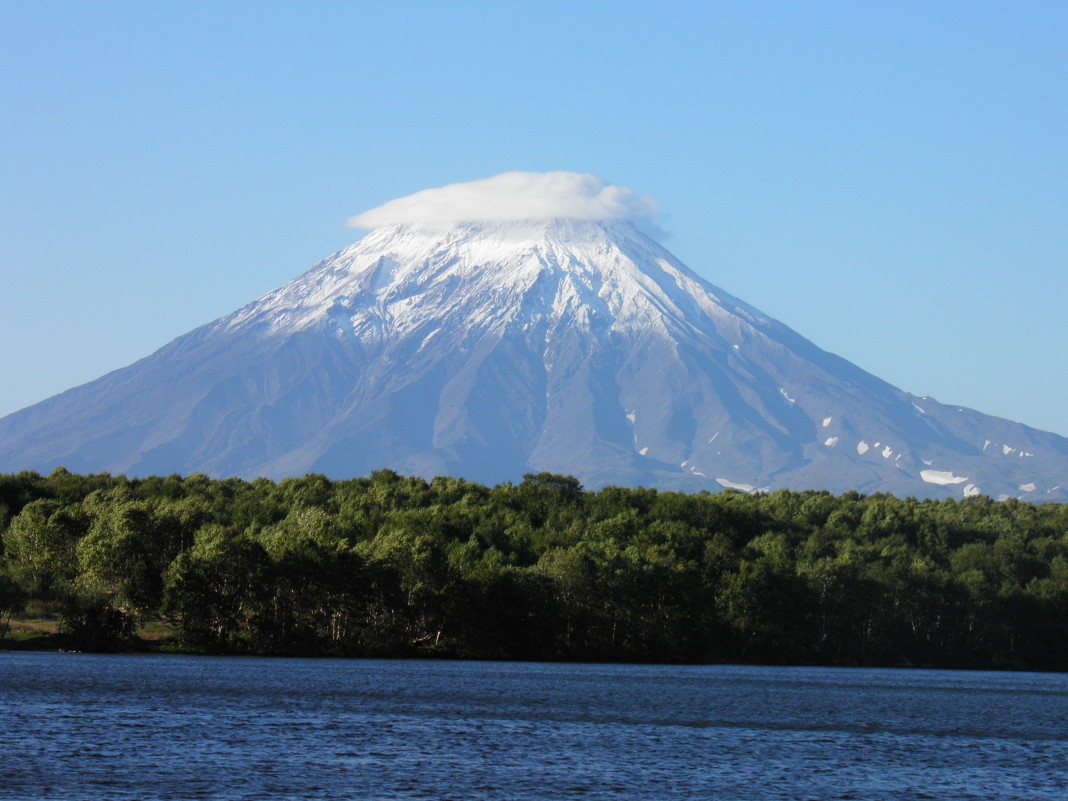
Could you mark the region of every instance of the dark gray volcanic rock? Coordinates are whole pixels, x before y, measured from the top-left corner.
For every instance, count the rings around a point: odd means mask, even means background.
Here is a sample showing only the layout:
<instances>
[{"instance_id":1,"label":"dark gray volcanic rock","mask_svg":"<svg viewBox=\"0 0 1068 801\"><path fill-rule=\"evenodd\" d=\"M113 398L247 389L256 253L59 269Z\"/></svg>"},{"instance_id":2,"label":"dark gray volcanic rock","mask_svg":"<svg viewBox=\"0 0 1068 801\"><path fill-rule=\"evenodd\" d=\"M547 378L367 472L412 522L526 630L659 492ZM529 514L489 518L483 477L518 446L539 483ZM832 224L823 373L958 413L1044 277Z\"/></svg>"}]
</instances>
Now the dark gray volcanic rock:
<instances>
[{"instance_id":1,"label":"dark gray volcanic rock","mask_svg":"<svg viewBox=\"0 0 1068 801\"><path fill-rule=\"evenodd\" d=\"M487 483L516 479L532 469L574 474L590 487L617 484L691 490L805 488L958 498L980 493L1045 501L1068 499L1068 439L903 392L816 346L784 326L703 281L630 224L558 220L543 222L462 224L444 228L384 227L232 315L197 329L132 365L0 420L0 470L106 471L135 475L202 472L213 476L286 477L313 471L341 479L384 467L421 475L452 474Z\"/></svg>"}]
</instances>

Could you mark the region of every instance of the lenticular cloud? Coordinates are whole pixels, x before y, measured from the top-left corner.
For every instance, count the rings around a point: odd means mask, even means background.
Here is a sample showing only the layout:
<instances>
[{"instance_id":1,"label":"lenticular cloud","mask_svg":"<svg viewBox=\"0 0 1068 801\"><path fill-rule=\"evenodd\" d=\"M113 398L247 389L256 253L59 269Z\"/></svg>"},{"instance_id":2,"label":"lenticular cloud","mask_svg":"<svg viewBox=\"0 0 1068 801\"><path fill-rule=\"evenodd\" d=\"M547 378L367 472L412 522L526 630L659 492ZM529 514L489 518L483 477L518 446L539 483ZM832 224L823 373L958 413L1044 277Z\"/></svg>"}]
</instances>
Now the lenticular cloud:
<instances>
[{"instance_id":1,"label":"lenticular cloud","mask_svg":"<svg viewBox=\"0 0 1068 801\"><path fill-rule=\"evenodd\" d=\"M537 173L509 172L486 179L425 190L394 200L349 219L349 226L368 229L400 224L446 224L475 221L512 221L558 219L644 221L657 213L659 207L650 197L639 195L629 189L612 185L593 175L564 172Z\"/></svg>"}]
</instances>

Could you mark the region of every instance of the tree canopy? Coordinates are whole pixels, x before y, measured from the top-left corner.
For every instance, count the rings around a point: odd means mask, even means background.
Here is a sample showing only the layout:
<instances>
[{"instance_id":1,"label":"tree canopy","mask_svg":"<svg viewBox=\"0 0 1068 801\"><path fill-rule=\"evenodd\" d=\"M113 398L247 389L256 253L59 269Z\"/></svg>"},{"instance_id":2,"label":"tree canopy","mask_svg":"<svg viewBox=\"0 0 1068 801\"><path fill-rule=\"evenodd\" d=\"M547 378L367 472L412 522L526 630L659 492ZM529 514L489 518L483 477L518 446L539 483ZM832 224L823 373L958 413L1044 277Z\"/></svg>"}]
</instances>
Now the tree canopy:
<instances>
[{"instance_id":1,"label":"tree canopy","mask_svg":"<svg viewBox=\"0 0 1068 801\"><path fill-rule=\"evenodd\" d=\"M135 479L105 475L78 476L61 469L46 477L31 472L0 476L0 614L31 599L58 604L66 626L84 647L120 647L139 621L163 618L173 623L178 649L201 652L683 662L739 661L788 664L903 665L1068 670L1068 506L975 498L939 501L817 492L687 494L615 487L589 493L572 477L540 473L492 488L446 476L427 481L384 470L363 478L334 482L318 474L276 482L172 476Z\"/></svg>"}]
</instances>

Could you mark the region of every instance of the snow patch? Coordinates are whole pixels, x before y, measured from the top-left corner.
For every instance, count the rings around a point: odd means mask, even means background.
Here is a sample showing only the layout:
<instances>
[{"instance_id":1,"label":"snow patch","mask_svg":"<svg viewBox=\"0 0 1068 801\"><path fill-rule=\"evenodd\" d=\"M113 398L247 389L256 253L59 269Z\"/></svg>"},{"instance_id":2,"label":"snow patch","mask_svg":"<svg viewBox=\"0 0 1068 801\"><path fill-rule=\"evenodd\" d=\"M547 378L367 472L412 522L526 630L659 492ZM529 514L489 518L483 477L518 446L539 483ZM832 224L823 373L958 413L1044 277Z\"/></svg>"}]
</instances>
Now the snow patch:
<instances>
[{"instance_id":1,"label":"snow patch","mask_svg":"<svg viewBox=\"0 0 1068 801\"><path fill-rule=\"evenodd\" d=\"M913 403L913 407L921 414L927 414L925 410L919 406L917 404Z\"/></svg>"},{"instance_id":2,"label":"snow patch","mask_svg":"<svg viewBox=\"0 0 1068 801\"><path fill-rule=\"evenodd\" d=\"M1030 482L1025 484L1019 485L1019 490L1023 492L1034 492L1036 488L1036 484L1034 482Z\"/></svg>"},{"instance_id":3,"label":"snow patch","mask_svg":"<svg viewBox=\"0 0 1068 801\"><path fill-rule=\"evenodd\" d=\"M626 410L626 416L632 425L636 418L636 414L635 410Z\"/></svg>"},{"instance_id":4,"label":"snow patch","mask_svg":"<svg viewBox=\"0 0 1068 801\"><path fill-rule=\"evenodd\" d=\"M890 458L893 452L890 446L886 446L881 453L884 458Z\"/></svg>"},{"instance_id":5,"label":"snow patch","mask_svg":"<svg viewBox=\"0 0 1068 801\"><path fill-rule=\"evenodd\" d=\"M865 454L869 449L869 445L865 441L861 441L857 443L856 449L858 454L861 455Z\"/></svg>"},{"instance_id":6,"label":"snow patch","mask_svg":"<svg viewBox=\"0 0 1068 801\"><path fill-rule=\"evenodd\" d=\"M715 478L717 483L726 488L737 489L749 493L753 492L756 489L754 485L735 482L721 478Z\"/></svg>"},{"instance_id":7,"label":"snow patch","mask_svg":"<svg viewBox=\"0 0 1068 801\"><path fill-rule=\"evenodd\" d=\"M442 327L438 327L426 335L419 347L417 352L421 352L431 341L435 337L442 331Z\"/></svg>"},{"instance_id":8,"label":"snow patch","mask_svg":"<svg viewBox=\"0 0 1068 801\"><path fill-rule=\"evenodd\" d=\"M645 456L647 453L649 449L648 447L643 447L638 451L640 455Z\"/></svg>"},{"instance_id":9,"label":"snow patch","mask_svg":"<svg viewBox=\"0 0 1068 801\"><path fill-rule=\"evenodd\" d=\"M1003 455L1006 456L1015 451L1015 449L1007 445L1002 446Z\"/></svg>"},{"instance_id":10,"label":"snow patch","mask_svg":"<svg viewBox=\"0 0 1068 801\"><path fill-rule=\"evenodd\" d=\"M963 483L968 480L968 477L960 477L956 476L950 471L924 470L920 472L921 479L925 482L940 485L950 485Z\"/></svg>"},{"instance_id":11,"label":"snow patch","mask_svg":"<svg viewBox=\"0 0 1068 801\"><path fill-rule=\"evenodd\" d=\"M964 488L963 493L963 497L965 498L977 496L981 494L981 489L977 486L973 484L967 484Z\"/></svg>"},{"instance_id":12,"label":"snow patch","mask_svg":"<svg viewBox=\"0 0 1068 801\"><path fill-rule=\"evenodd\" d=\"M792 405L796 403L796 400L790 397L782 386L780 386L779 389L780 394Z\"/></svg>"},{"instance_id":13,"label":"snow patch","mask_svg":"<svg viewBox=\"0 0 1068 801\"><path fill-rule=\"evenodd\" d=\"M835 447L840 437L830 437L825 440L824 445L828 447Z\"/></svg>"},{"instance_id":14,"label":"snow patch","mask_svg":"<svg viewBox=\"0 0 1068 801\"><path fill-rule=\"evenodd\" d=\"M823 419L822 423L822 427L826 428L827 427L829 426L833 419L833 417L827 417Z\"/></svg>"}]
</instances>

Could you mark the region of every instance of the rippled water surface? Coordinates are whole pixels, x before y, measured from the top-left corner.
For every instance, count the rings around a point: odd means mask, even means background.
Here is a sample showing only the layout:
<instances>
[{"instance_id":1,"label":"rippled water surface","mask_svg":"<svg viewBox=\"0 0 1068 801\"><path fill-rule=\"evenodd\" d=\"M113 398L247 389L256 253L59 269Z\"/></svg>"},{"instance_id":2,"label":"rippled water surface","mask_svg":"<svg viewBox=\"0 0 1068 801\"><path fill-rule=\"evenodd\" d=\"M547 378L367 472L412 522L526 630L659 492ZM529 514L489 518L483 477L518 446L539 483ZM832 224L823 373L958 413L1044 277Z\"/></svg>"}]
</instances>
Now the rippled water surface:
<instances>
[{"instance_id":1,"label":"rippled water surface","mask_svg":"<svg viewBox=\"0 0 1068 801\"><path fill-rule=\"evenodd\" d=\"M264 659L0 653L0 798L6 799L500 799L1058 799L1068 799L1068 675L802 668L698 667Z\"/></svg>"}]
</instances>

